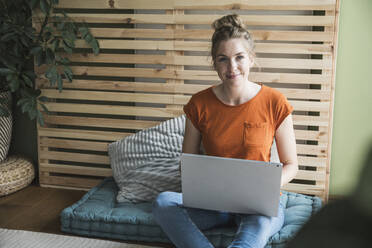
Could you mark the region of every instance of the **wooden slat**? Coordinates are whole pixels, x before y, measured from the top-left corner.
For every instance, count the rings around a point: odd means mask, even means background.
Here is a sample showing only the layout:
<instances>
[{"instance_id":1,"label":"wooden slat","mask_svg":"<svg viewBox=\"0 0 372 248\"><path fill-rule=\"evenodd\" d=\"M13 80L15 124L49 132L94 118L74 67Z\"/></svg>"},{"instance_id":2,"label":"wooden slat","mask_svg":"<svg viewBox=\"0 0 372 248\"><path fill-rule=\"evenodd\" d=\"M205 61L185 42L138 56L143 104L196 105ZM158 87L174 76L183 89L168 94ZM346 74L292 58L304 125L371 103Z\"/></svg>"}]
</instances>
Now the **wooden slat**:
<instances>
[{"instance_id":1,"label":"wooden slat","mask_svg":"<svg viewBox=\"0 0 372 248\"><path fill-rule=\"evenodd\" d=\"M92 54L76 54L66 56L73 62L81 62L108 63L112 64L113 60L115 63L134 64L153 64L176 65L205 66L206 66L212 69L212 62L210 56L177 56L155 55L129 54L101 54L97 56ZM330 69L332 65L331 63L326 63L322 60L318 59L292 59L286 58L282 59L272 58L256 58L256 64L258 65L252 67L287 69Z\"/></svg>"},{"instance_id":2,"label":"wooden slat","mask_svg":"<svg viewBox=\"0 0 372 248\"><path fill-rule=\"evenodd\" d=\"M154 69L136 68L125 68L107 67L71 66L74 75L89 76L105 76L128 77L156 78L171 79L207 81L219 81L219 77L215 71L189 70ZM279 82L287 83L305 84L324 84L330 80L329 76L318 74L308 74L286 73L275 73L255 72L251 72L248 79L254 82L280 83ZM41 67L37 69L37 73L42 74L46 71L45 67Z\"/></svg>"},{"instance_id":3,"label":"wooden slat","mask_svg":"<svg viewBox=\"0 0 372 248\"><path fill-rule=\"evenodd\" d=\"M58 164L40 164L40 170L44 172L58 173L67 174L77 175L94 176L107 177L112 176L112 172L111 168L100 168L96 167L78 166L74 165Z\"/></svg>"},{"instance_id":4,"label":"wooden slat","mask_svg":"<svg viewBox=\"0 0 372 248\"><path fill-rule=\"evenodd\" d=\"M134 129L139 130L151 127L161 123L159 121L149 121L131 120L127 120L108 118L101 118L83 117L69 116L45 115L44 118L45 123L49 124L64 125L74 126L93 127L111 128ZM294 125L317 126L327 126L328 122L324 121L324 117L304 116L292 115L294 123Z\"/></svg>"},{"instance_id":5,"label":"wooden slat","mask_svg":"<svg viewBox=\"0 0 372 248\"><path fill-rule=\"evenodd\" d=\"M42 177L39 179L40 183L41 186L46 187L51 187L60 186L64 188L73 188L84 189L88 190L102 182L103 179L95 179L79 177L56 176L45 176L47 177Z\"/></svg>"},{"instance_id":6,"label":"wooden slat","mask_svg":"<svg viewBox=\"0 0 372 248\"><path fill-rule=\"evenodd\" d=\"M296 179L304 180L315 181L324 182L326 177L325 172L317 171L313 171L299 170L295 178Z\"/></svg>"},{"instance_id":7,"label":"wooden slat","mask_svg":"<svg viewBox=\"0 0 372 248\"><path fill-rule=\"evenodd\" d=\"M199 10L201 9L212 10L216 9L221 10L273 10L271 9L280 10L333 10L335 0L304 0L300 1L294 0L282 0L278 1L266 0L252 0L248 1L240 0L226 0L222 1L216 0L174 0L175 4L174 8L178 9Z\"/></svg>"},{"instance_id":8,"label":"wooden slat","mask_svg":"<svg viewBox=\"0 0 372 248\"><path fill-rule=\"evenodd\" d=\"M175 104L186 104L191 96L178 95L170 94L161 94L139 93L127 93L91 91L87 91L65 90L61 92L57 90L45 89L41 91L43 95L50 98L65 99L71 99L99 101L125 102L150 103Z\"/></svg>"},{"instance_id":9,"label":"wooden slat","mask_svg":"<svg viewBox=\"0 0 372 248\"><path fill-rule=\"evenodd\" d=\"M127 0L105 1L97 0L83 1L65 0L58 3L57 8L66 8L71 9L75 8L88 9L131 9L129 10L136 9L159 9L157 10L174 9L174 0L156 0L152 1L142 0Z\"/></svg>"},{"instance_id":10,"label":"wooden slat","mask_svg":"<svg viewBox=\"0 0 372 248\"><path fill-rule=\"evenodd\" d=\"M174 104L185 104L189 101L190 97L185 95L165 94L138 93L110 92L92 91L70 90L64 90L60 93L58 90L48 89L43 89L42 92L43 95L49 98L62 99L68 99L100 101L124 102L151 103ZM325 100L329 95L325 94L323 98L321 94L316 94L320 91L316 90L297 89L280 89L279 91L286 95L288 98L307 99L320 99ZM327 102L310 102L314 109L310 109L316 111L321 111L326 109L322 109L321 110L322 106L328 107ZM303 107L296 107L294 108L304 110L309 103L306 101L291 101L294 105Z\"/></svg>"},{"instance_id":11,"label":"wooden slat","mask_svg":"<svg viewBox=\"0 0 372 248\"><path fill-rule=\"evenodd\" d=\"M98 155L90 154L78 153L66 152L48 151L44 151L39 154L40 159L54 160L80 162L96 164L103 164L108 166L109 168L109 162L110 164L109 157L106 155Z\"/></svg>"},{"instance_id":12,"label":"wooden slat","mask_svg":"<svg viewBox=\"0 0 372 248\"><path fill-rule=\"evenodd\" d=\"M90 31L96 37L119 38L145 38L168 39L191 39L198 40L202 39L209 40L213 34L213 30L208 29L190 30L186 29L181 31L182 30L154 29L145 29L107 28L91 28ZM251 33L256 41L266 40L271 41L316 41L318 42L331 41L333 37L333 32L296 31L283 31L261 30L252 30Z\"/></svg>"},{"instance_id":13,"label":"wooden slat","mask_svg":"<svg viewBox=\"0 0 372 248\"><path fill-rule=\"evenodd\" d=\"M217 0L154 0L149 2L148 0L119 0L108 2L97 0L83 1L65 0L59 2L57 8L71 8L104 9L154 9L161 10L172 9L195 10L234 10L238 9L255 10L269 10L273 9L280 10L333 10L335 2L335 0L306 0L301 1L293 0L283 0L279 1L265 0L253 0L249 1L235 0L226 0L222 2Z\"/></svg>"},{"instance_id":14,"label":"wooden slat","mask_svg":"<svg viewBox=\"0 0 372 248\"><path fill-rule=\"evenodd\" d=\"M73 126L96 127L112 128L131 129L140 130L154 126L160 123L159 121L150 121L132 120L128 120L108 118L99 118L87 117L65 116L49 115L45 115L44 118L45 123L50 124L66 125Z\"/></svg>"},{"instance_id":15,"label":"wooden slat","mask_svg":"<svg viewBox=\"0 0 372 248\"><path fill-rule=\"evenodd\" d=\"M38 136L41 137L48 137L69 138L78 139L95 140L110 141L112 142L128 136L133 134L132 133L118 132L96 131L79 130L75 130L60 128L55 128L39 127L38 130Z\"/></svg>"},{"instance_id":16,"label":"wooden slat","mask_svg":"<svg viewBox=\"0 0 372 248\"><path fill-rule=\"evenodd\" d=\"M58 148L75 149L80 150L99 151L103 152L107 152L108 148L108 144L111 142L100 142L90 141L72 140L64 139L48 138L44 137L40 140L39 144L41 147Z\"/></svg>"},{"instance_id":17,"label":"wooden slat","mask_svg":"<svg viewBox=\"0 0 372 248\"><path fill-rule=\"evenodd\" d=\"M295 130L295 136L297 140L309 140L325 142L327 139L327 134L322 132L317 131L301 130Z\"/></svg>"},{"instance_id":18,"label":"wooden slat","mask_svg":"<svg viewBox=\"0 0 372 248\"><path fill-rule=\"evenodd\" d=\"M326 157L327 153L327 147L323 145L305 145L297 144L296 149L297 149L297 153L300 154L312 155L316 155L320 157Z\"/></svg>"},{"instance_id":19,"label":"wooden slat","mask_svg":"<svg viewBox=\"0 0 372 248\"><path fill-rule=\"evenodd\" d=\"M210 52L210 42L202 41L161 41L153 40L155 41L143 40L126 40L98 39L99 44L101 49L117 49L124 50L122 49L135 50L162 50L167 51L171 50L184 51ZM272 43L256 43L255 49L256 53L275 53L298 54L330 54L332 51L332 46L328 45L320 44L294 44ZM81 40L77 40L75 44L77 48L90 48L85 42Z\"/></svg>"},{"instance_id":20,"label":"wooden slat","mask_svg":"<svg viewBox=\"0 0 372 248\"><path fill-rule=\"evenodd\" d=\"M115 141L125 137L132 134L129 133L119 132L93 131L81 130L75 130L59 128L46 128L40 127L38 130L38 136L55 137L68 138L83 139L94 140L111 141ZM315 131L311 131L295 130L296 139L300 140L325 141L328 134ZM311 164L311 161L318 161L318 159L308 158L303 158L304 162L308 161L307 163Z\"/></svg>"},{"instance_id":21,"label":"wooden slat","mask_svg":"<svg viewBox=\"0 0 372 248\"><path fill-rule=\"evenodd\" d=\"M326 167L327 158L316 157L312 157L298 156L298 159L299 165L315 167Z\"/></svg>"},{"instance_id":22,"label":"wooden slat","mask_svg":"<svg viewBox=\"0 0 372 248\"><path fill-rule=\"evenodd\" d=\"M150 107L124 106L108 105L86 104L59 103L58 103L49 102L44 104L50 112L78 113L102 114L115 115L137 116L152 117L161 117L168 118L175 117L179 115L183 114L183 110ZM329 102L317 102L295 101L289 101L292 106L293 106L295 111L327 111L329 107ZM181 104L185 104L188 102L185 101Z\"/></svg>"},{"instance_id":23,"label":"wooden slat","mask_svg":"<svg viewBox=\"0 0 372 248\"><path fill-rule=\"evenodd\" d=\"M121 106L109 105L84 104L56 103L45 103L45 105L51 113L52 112L79 113L101 114L108 115L144 116L145 117L170 117L168 118L175 117L180 115L184 112L181 110L166 108L144 107Z\"/></svg>"},{"instance_id":24,"label":"wooden slat","mask_svg":"<svg viewBox=\"0 0 372 248\"><path fill-rule=\"evenodd\" d=\"M107 152L108 144L111 142L95 142L91 141L71 140L51 138L42 138L39 144L41 147L60 148L72 149L83 150L89 150L96 151ZM301 154L316 155L326 157L326 147L319 146L313 145L301 145L297 144L297 153Z\"/></svg>"},{"instance_id":25,"label":"wooden slat","mask_svg":"<svg viewBox=\"0 0 372 248\"><path fill-rule=\"evenodd\" d=\"M296 115L292 115L293 119L294 125L298 125L313 126L327 126L329 125L328 120L326 117L322 116L323 117L318 116L314 116Z\"/></svg>"},{"instance_id":26,"label":"wooden slat","mask_svg":"<svg viewBox=\"0 0 372 248\"><path fill-rule=\"evenodd\" d=\"M76 22L95 23L115 23L138 24L175 24L173 25L198 24L211 25L213 21L223 16L221 15L215 15L211 14L201 15L196 14L178 15L173 15L169 16L160 14L114 14L110 13L108 14L86 13L83 14L79 13L71 13L67 14ZM334 16L320 16L298 15L241 15L241 18L247 26L333 26ZM38 21L42 14L36 13L33 18L34 23Z\"/></svg>"},{"instance_id":27,"label":"wooden slat","mask_svg":"<svg viewBox=\"0 0 372 248\"><path fill-rule=\"evenodd\" d=\"M118 91L123 91L132 92L130 91L151 92L172 93L179 94L193 94L212 86L210 84L206 85L188 84L179 84L143 82L124 82L89 80L74 80L73 83L68 83L64 84L65 91L68 89L88 89ZM328 100L330 92L325 90L303 89L294 89L278 88L278 90L284 94L289 98L300 99L315 99ZM38 86L42 88L50 88L49 83L44 79L38 79ZM328 119L323 119L322 122L328 122ZM318 125L324 125L323 123Z\"/></svg>"},{"instance_id":28,"label":"wooden slat","mask_svg":"<svg viewBox=\"0 0 372 248\"><path fill-rule=\"evenodd\" d=\"M290 183L282 187L283 190L289 191L306 194L310 194L318 196L320 196L323 194L324 190L324 186L318 185L312 185L300 184Z\"/></svg>"},{"instance_id":29,"label":"wooden slat","mask_svg":"<svg viewBox=\"0 0 372 248\"><path fill-rule=\"evenodd\" d=\"M175 93L193 94L206 88L212 86L210 85L182 84L170 83L164 84L166 83L140 82L139 81L133 82L115 81L83 80L76 79L71 83L65 83L64 86L65 89L85 89L100 90L123 91L139 91L143 92L145 90L149 92ZM46 79L39 78L37 81L39 88L51 88L48 81Z\"/></svg>"},{"instance_id":30,"label":"wooden slat","mask_svg":"<svg viewBox=\"0 0 372 248\"><path fill-rule=\"evenodd\" d=\"M39 145L42 147L64 148L72 149L87 150L102 151L106 152L107 148L108 142L94 142L90 141L68 140L62 139L46 138L42 138ZM324 156L326 155L326 147L319 146L313 145L301 145L297 144L297 152L300 154L304 154ZM61 121L64 118L60 118Z\"/></svg>"}]
</instances>

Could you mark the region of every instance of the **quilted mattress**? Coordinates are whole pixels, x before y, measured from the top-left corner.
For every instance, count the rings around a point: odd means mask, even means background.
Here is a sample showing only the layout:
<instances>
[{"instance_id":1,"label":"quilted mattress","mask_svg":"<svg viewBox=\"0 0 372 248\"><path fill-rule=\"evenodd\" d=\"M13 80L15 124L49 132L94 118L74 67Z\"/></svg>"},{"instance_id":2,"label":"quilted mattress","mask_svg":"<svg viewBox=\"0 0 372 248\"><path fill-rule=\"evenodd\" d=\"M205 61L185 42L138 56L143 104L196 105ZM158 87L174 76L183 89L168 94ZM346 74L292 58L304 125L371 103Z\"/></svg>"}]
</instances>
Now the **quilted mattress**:
<instances>
[{"instance_id":1,"label":"quilted mattress","mask_svg":"<svg viewBox=\"0 0 372 248\"><path fill-rule=\"evenodd\" d=\"M62 211L61 216L61 230L65 232L79 235L114 239L169 243L169 240L156 223L152 216L151 203L118 203L116 200L118 189L112 177L108 177L100 184L89 191L76 203ZM286 207L285 212L285 222L283 228L276 234L270 238L266 248L274 248L284 247L286 243L315 212L319 210L321 206L321 202L320 198L294 193L284 191L281 200ZM232 240L236 230L236 227L226 227L222 228L215 228L204 232L215 247L227 247Z\"/></svg>"}]
</instances>

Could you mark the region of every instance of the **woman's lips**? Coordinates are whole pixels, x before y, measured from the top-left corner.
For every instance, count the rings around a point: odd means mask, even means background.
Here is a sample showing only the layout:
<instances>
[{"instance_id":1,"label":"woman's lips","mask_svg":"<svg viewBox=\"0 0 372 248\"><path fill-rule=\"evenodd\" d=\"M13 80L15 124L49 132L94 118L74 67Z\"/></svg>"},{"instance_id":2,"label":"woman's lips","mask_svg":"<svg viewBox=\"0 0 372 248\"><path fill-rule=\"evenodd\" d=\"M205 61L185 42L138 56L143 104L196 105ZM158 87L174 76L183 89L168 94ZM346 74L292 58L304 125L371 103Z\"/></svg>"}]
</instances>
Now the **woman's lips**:
<instances>
[{"instance_id":1,"label":"woman's lips","mask_svg":"<svg viewBox=\"0 0 372 248\"><path fill-rule=\"evenodd\" d=\"M239 76L241 74L229 74L228 73L227 78L232 79L233 79Z\"/></svg>"}]
</instances>

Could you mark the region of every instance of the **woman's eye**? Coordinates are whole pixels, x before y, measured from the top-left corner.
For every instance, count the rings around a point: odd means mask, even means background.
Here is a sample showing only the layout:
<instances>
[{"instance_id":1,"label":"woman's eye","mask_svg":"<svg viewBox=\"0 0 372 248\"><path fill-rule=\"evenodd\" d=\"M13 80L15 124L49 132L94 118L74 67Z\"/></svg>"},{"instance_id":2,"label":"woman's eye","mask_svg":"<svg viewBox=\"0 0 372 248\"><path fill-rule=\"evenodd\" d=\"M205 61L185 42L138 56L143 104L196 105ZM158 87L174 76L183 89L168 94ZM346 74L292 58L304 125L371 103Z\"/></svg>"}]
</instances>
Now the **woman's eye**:
<instances>
[{"instance_id":1,"label":"woman's eye","mask_svg":"<svg viewBox=\"0 0 372 248\"><path fill-rule=\"evenodd\" d=\"M220 58L219 57L218 62L222 62L226 61L226 58Z\"/></svg>"},{"instance_id":2,"label":"woman's eye","mask_svg":"<svg viewBox=\"0 0 372 248\"><path fill-rule=\"evenodd\" d=\"M236 59L240 60L244 59L244 56L240 56L242 55L236 57L238 58Z\"/></svg>"}]
</instances>

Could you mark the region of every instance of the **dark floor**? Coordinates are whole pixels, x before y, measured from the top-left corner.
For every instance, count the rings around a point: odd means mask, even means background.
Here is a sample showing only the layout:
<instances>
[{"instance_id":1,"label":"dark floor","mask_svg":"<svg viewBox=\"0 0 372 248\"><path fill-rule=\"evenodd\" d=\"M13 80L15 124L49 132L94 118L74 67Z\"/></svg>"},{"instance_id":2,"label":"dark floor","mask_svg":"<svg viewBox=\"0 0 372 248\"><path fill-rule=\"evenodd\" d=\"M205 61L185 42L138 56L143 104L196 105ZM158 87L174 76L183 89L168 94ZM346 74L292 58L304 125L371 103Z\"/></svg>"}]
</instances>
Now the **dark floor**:
<instances>
[{"instance_id":1,"label":"dark floor","mask_svg":"<svg viewBox=\"0 0 372 248\"><path fill-rule=\"evenodd\" d=\"M59 215L62 210L80 199L85 193L84 191L80 191L48 188L42 188L35 185L31 185L19 191L7 196L0 197L0 228L17 229L50 233L61 234Z\"/></svg>"},{"instance_id":2,"label":"dark floor","mask_svg":"<svg viewBox=\"0 0 372 248\"><path fill-rule=\"evenodd\" d=\"M86 192L82 191L50 188L45 188L35 185L31 185L23 189L10 195L0 197L0 228L14 229L32 231L68 235L60 231L60 220L59 215L62 210L79 200ZM167 244L149 243L140 242L141 244L168 247L174 247ZM114 241L124 242L125 241L113 240ZM136 243L134 242L126 242L129 243Z\"/></svg>"}]
</instances>

